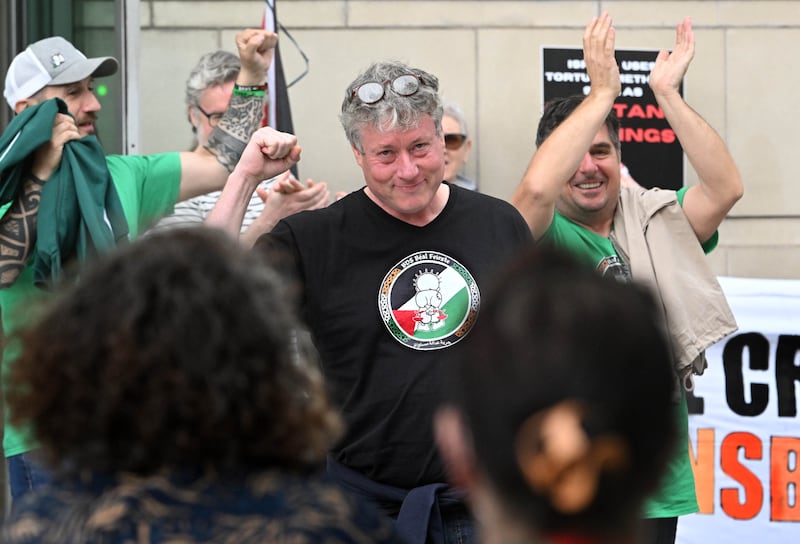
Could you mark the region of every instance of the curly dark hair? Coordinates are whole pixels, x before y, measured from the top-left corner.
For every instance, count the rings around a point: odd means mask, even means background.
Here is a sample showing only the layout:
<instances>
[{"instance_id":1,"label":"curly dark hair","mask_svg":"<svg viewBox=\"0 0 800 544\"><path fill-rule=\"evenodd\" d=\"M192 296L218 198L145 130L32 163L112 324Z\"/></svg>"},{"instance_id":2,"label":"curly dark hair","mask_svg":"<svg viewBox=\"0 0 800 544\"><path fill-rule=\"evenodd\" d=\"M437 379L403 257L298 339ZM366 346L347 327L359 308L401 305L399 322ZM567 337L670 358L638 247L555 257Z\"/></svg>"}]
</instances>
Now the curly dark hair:
<instances>
[{"instance_id":1,"label":"curly dark hair","mask_svg":"<svg viewBox=\"0 0 800 544\"><path fill-rule=\"evenodd\" d=\"M593 269L579 265L572 257L540 244L514 260L496 279L496 285L489 291L479 319L469 336L449 355L449 393L452 403L460 409L472 438L477 458L509 512L540 529L549 531L566 529L616 530L637 517L644 497L655 489L675 448L676 426L672 397L675 384L668 343L654 299L642 286L599 276ZM529 487L519 467L514 448L522 424L531 416L569 399L587 407L582 423L589 437L608 435L620 436L629 449L628 463L621 470L603 475L596 497L585 510L567 515L552 506L550 497Z\"/></svg>"},{"instance_id":2,"label":"curly dark hair","mask_svg":"<svg viewBox=\"0 0 800 544\"><path fill-rule=\"evenodd\" d=\"M166 468L190 465L223 472L280 466L299 470L317 466L341 431L341 420L329 403L314 350L295 315L294 306L286 298L287 285L257 254L245 251L221 232L200 227L165 231L148 236L100 259L82 271L78 283L57 296L32 325L19 332L22 354L12 367L8 400L14 423L33 423L34 433L51 461L62 470L126 471L145 475Z\"/></svg>"}]
</instances>

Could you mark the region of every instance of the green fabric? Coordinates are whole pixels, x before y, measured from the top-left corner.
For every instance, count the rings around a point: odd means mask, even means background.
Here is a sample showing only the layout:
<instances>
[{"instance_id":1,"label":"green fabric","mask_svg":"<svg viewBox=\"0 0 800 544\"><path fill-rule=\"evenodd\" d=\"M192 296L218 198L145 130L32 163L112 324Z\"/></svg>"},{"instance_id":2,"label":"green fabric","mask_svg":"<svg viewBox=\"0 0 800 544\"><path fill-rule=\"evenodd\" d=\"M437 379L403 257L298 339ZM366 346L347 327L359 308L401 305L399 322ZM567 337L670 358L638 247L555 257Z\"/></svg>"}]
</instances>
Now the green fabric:
<instances>
[{"instance_id":1,"label":"green fabric","mask_svg":"<svg viewBox=\"0 0 800 544\"><path fill-rule=\"evenodd\" d=\"M180 156L177 152L151 155L110 155L105 158L121 200L127 221L131 238L135 238L163 216L172 213L174 204L178 201L180 185Z\"/></svg>"},{"instance_id":2,"label":"green fabric","mask_svg":"<svg viewBox=\"0 0 800 544\"><path fill-rule=\"evenodd\" d=\"M713 235L701 245L705 253L708 254L716 248L718 244L719 236L718 231L715 231ZM678 202L682 207L685 196L688 187L684 187L676 192Z\"/></svg>"},{"instance_id":3,"label":"green fabric","mask_svg":"<svg viewBox=\"0 0 800 544\"><path fill-rule=\"evenodd\" d=\"M135 237L150 223L162 216L170 213L179 193L181 169L179 153L170 153L150 156L107 156L106 161L121 202L131 237ZM30 316L29 310L38 297L47 293L34 287L32 269L29 264L14 285L7 289L0 290L0 302L3 329L6 336L12 335L12 339L4 348L2 361L3 387L7 387L5 377L10 366L20 353L18 347L13 341L13 333L26 323ZM6 457L28 452L37 446L31 439L30 430L27 426L22 428L11 425L9 421L10 411L6 408L3 446Z\"/></svg>"},{"instance_id":4,"label":"green fabric","mask_svg":"<svg viewBox=\"0 0 800 544\"><path fill-rule=\"evenodd\" d=\"M617 256L612 243L608 238L595 233L568 219L560 213L556 213L552 223L543 237L543 241L568 250L584 264L596 269L605 258Z\"/></svg>"},{"instance_id":5,"label":"green fabric","mask_svg":"<svg viewBox=\"0 0 800 544\"><path fill-rule=\"evenodd\" d=\"M33 266L27 265L15 283L9 288L0 290L0 306L2 310L2 328L7 341L4 347L2 355L2 368L3 390L5 394L8 381L7 376L13 362L19 357L20 351L18 344L12 334L25 324L30 316L29 310L40 298L48 293L35 287L33 281ZM18 428L10 423L10 409L4 403L4 424L3 445L5 457L9 457L29 451L35 447L30 437L30 429L26 426Z\"/></svg>"},{"instance_id":6,"label":"green fabric","mask_svg":"<svg viewBox=\"0 0 800 544\"><path fill-rule=\"evenodd\" d=\"M685 395L682 394L681 400L675 407L679 438L676 450L669 464L660 488L655 494L646 501L644 512L645 518L663 518L679 516L699 511L696 496L694 478L688 451L688 410ZM610 240L584 228L556 212L554 219L541 241L567 249L588 266L603 271L607 263L619 258ZM702 246L709 251L716 246L718 236L717 233ZM678 201L682 204L686 189L678 190Z\"/></svg>"},{"instance_id":7,"label":"green fabric","mask_svg":"<svg viewBox=\"0 0 800 544\"><path fill-rule=\"evenodd\" d=\"M54 117L59 108L58 103L54 100L39 106L27 108L14 118L0 137L0 197L0 206L7 207L16 197L19 180L24 176L29 165L28 158L39 146L49 141L51 137Z\"/></svg>"},{"instance_id":8,"label":"green fabric","mask_svg":"<svg viewBox=\"0 0 800 544\"><path fill-rule=\"evenodd\" d=\"M699 511L696 495L694 476L690 460L688 447L688 409L685 394L682 389L681 400L675 407L678 441L671 461L669 462L660 487L645 503L644 514L645 518L664 518L685 515Z\"/></svg>"},{"instance_id":9,"label":"green fabric","mask_svg":"<svg viewBox=\"0 0 800 544\"><path fill-rule=\"evenodd\" d=\"M105 163L103 150L93 135L70 141L64 147L61 162L43 187L38 216L36 249L32 256L35 285L51 284L61 278L62 264L74 258L83 261L99 253L113 248L121 240L127 240L128 231L122 209ZM4 204L15 199L23 183L29 167L29 158L39 146L51 139L55 115L69 113L65 103L59 99L52 99L26 109L13 120L0 139L0 172L2 176L0 187L0 203Z\"/></svg>"}]
</instances>

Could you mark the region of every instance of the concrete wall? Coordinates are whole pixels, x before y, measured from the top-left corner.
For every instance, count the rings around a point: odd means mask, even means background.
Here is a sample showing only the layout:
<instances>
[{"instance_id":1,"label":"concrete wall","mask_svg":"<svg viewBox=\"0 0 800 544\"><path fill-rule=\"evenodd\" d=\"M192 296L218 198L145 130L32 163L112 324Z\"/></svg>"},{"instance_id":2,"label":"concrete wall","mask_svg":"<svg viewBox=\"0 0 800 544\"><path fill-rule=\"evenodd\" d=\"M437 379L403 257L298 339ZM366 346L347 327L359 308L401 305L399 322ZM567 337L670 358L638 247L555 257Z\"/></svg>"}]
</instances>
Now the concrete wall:
<instances>
[{"instance_id":1,"label":"concrete wall","mask_svg":"<svg viewBox=\"0 0 800 544\"><path fill-rule=\"evenodd\" d=\"M696 54L685 83L686 99L725 137L745 179L746 195L721 227L721 245L709 258L719 275L774 278L800 278L800 189L792 158L798 149L797 122L800 110L796 98L800 77L796 52L800 38L800 1L628 1L278 0L279 17L310 59L310 73L289 91L296 132L304 148L301 176L327 181L334 190L352 190L364 184L336 117L347 85L370 61L394 57L432 72L440 78L442 95L463 105L476 146L467 173L478 178L484 192L508 199L532 156L535 128L540 111L540 46L580 46L583 27L591 17L607 9L614 18L619 48L669 48L674 42L674 25L685 15L692 15L696 38ZM235 50L234 35L239 28L260 25L264 1L141 0L141 103L142 151L147 152L182 149L191 141L183 103L183 84L189 68L204 51L219 47ZM288 80L303 71L302 59L285 35L281 40ZM688 168L687 183L696 182L696 174Z\"/></svg>"}]
</instances>

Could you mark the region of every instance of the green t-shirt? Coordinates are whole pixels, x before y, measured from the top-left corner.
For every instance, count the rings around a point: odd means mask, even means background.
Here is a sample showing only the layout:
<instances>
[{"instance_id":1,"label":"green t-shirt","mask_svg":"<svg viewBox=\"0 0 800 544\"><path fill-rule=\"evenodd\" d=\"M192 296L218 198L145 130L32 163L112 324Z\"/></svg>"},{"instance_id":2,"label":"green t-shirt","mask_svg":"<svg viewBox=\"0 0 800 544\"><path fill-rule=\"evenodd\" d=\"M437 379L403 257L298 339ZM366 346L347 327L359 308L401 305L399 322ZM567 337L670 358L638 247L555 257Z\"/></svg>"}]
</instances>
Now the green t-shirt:
<instances>
[{"instance_id":1,"label":"green t-shirt","mask_svg":"<svg viewBox=\"0 0 800 544\"><path fill-rule=\"evenodd\" d=\"M679 438L676 451L669 463L660 488L655 494L646 501L644 514L645 518L663 518L679 516L698 511L693 473L688 452L688 410L685 395L682 391L681 400L675 407ZM573 222L556 212L553 222L541 240L570 251L581 261L594 268L603 275L609 275L621 280L630 281L631 277L628 267L617 254L611 241L606 237L597 234ZM716 245L718 237L716 234L702 245L706 252L711 251ZM683 188L676 193L681 206L687 188Z\"/></svg>"},{"instance_id":2,"label":"green t-shirt","mask_svg":"<svg viewBox=\"0 0 800 544\"><path fill-rule=\"evenodd\" d=\"M123 208L131 239L157 219L171 212L179 193L181 170L179 153L168 153L145 156L131 156L111 155L106 157L106 162ZM0 307L2 311L2 330L9 341L4 347L2 361L3 389L5 389L7 371L19 354L19 347L11 335L27 321L30 309L39 296L46 296L46 292L34 287L32 267L29 263L23 270L16 282L9 288L0 290ZM29 428L16 428L9 423L9 411L4 409L5 423L3 442L4 453L6 457L24 453L34 448Z\"/></svg>"}]
</instances>

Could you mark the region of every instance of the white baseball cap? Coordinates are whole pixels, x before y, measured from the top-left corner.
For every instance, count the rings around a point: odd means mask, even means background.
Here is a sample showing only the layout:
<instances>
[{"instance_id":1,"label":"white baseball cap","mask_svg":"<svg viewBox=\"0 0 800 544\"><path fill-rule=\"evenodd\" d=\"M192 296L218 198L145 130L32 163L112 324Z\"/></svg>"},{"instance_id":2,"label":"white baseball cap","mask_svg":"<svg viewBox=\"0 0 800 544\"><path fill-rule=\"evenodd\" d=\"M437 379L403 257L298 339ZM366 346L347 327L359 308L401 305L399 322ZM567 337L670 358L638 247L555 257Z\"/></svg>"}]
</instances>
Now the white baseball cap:
<instances>
[{"instance_id":1,"label":"white baseball cap","mask_svg":"<svg viewBox=\"0 0 800 544\"><path fill-rule=\"evenodd\" d=\"M57 36L40 40L30 45L12 61L6 74L4 96L13 110L18 101L29 98L46 86L70 84L80 81L90 76L99 77L112 75L119 69L118 61L112 57L88 58L63 37Z\"/></svg>"}]
</instances>

